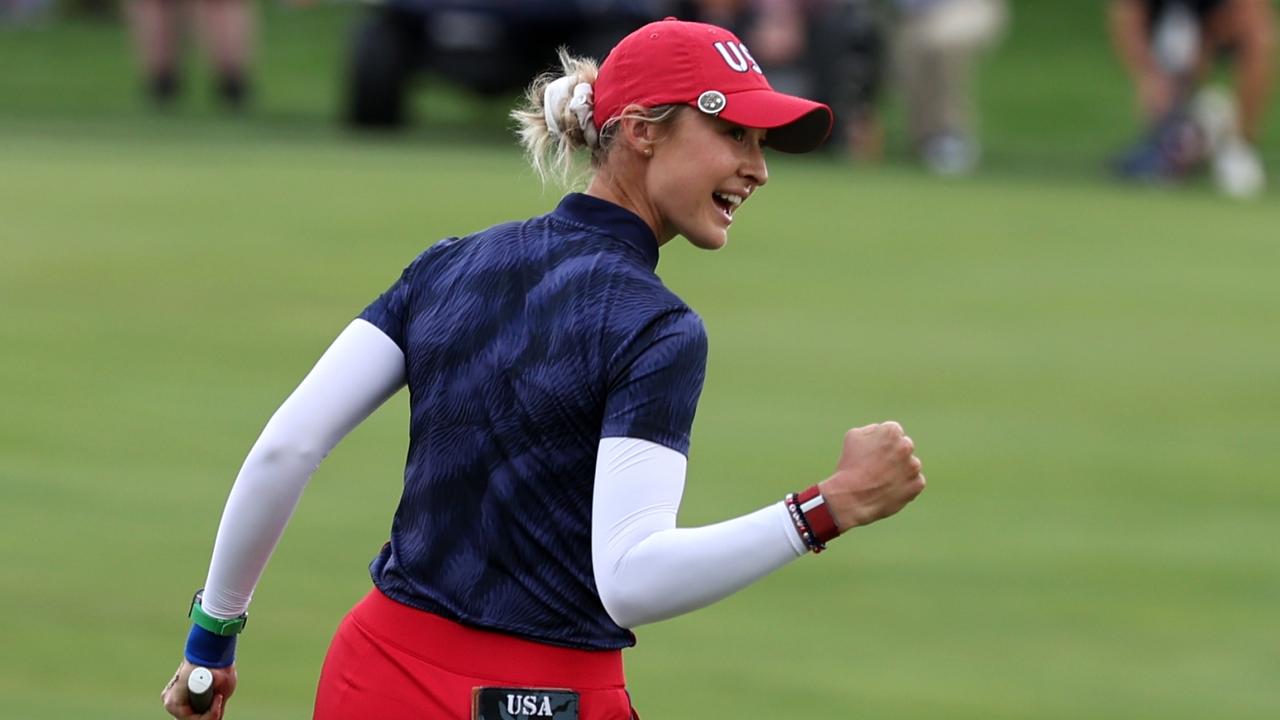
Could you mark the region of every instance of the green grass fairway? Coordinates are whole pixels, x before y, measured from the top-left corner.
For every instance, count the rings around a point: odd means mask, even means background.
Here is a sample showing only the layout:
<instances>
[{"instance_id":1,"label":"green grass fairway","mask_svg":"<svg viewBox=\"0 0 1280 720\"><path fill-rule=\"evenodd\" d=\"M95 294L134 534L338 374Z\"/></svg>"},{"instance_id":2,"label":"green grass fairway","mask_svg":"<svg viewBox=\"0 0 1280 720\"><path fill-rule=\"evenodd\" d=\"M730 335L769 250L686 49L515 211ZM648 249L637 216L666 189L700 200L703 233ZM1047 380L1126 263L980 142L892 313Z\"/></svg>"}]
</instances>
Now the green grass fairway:
<instances>
[{"instance_id":1,"label":"green grass fairway","mask_svg":"<svg viewBox=\"0 0 1280 720\"><path fill-rule=\"evenodd\" d=\"M930 488L900 516L853 534L714 607L639 631L640 645L625 655L635 705L646 719L854 717L860 720L1272 720L1280 716L1280 441L1280 208L1274 143L1271 193L1258 203L1229 203L1204 188L1130 189L1099 180L1101 157L1126 137L1126 90L1108 57L1093 3L1018 3L1020 28L987 78L991 165L972 181L942 182L899 165L857 170L830 160L771 160L771 183L740 212L728 249L706 254L677 241L663 251L659 274L704 317L712 341L708 379L697 419L682 524L705 524L750 511L827 475L846 427L897 418L917 441ZM0 720L164 718L157 696L181 655L189 594L203 582L221 508L244 455L269 417L339 330L434 239L549 210L559 192L540 189L511 143L486 141L498 123L470 131L437 106L437 123L398 141L351 139L328 128L342 14L325 7L310 16L270 9L267 83L258 115L237 122L198 105L154 118L137 106L119 32L80 25L0 35L0 694ZM402 393L353 433L317 472L257 592L240 650L240 682L229 720L306 718L326 644L341 616L369 587L366 565L388 534L406 446L406 397ZM1070 102L1065 113L1036 92L1050 83ZM290 22L314 36L283 33Z\"/></svg>"},{"instance_id":2,"label":"green grass fairway","mask_svg":"<svg viewBox=\"0 0 1280 720\"><path fill-rule=\"evenodd\" d=\"M683 523L710 522L758 507L827 473L845 427L892 417L903 421L919 444L932 485L915 506L713 608L642 631L627 660L637 705L648 718L817 717L844 709L862 718L1271 718L1280 706L1275 530L1279 512L1277 425L1278 211L1274 204L1240 206L1200 193L1135 192L1084 183L1030 184L995 178L954 185L903 171L855 174L840 166L774 162L772 184L742 212L729 249L709 255L678 244L667 249L659 271L705 318L712 340L709 379L698 419ZM333 335L432 239L550 206L510 148L289 141L222 128L192 145L175 136L12 133L0 139L4 216L0 335L0 491L5 653L0 654L0 717L159 717L156 695L180 653L187 593L201 583L222 500L255 434ZM284 718L304 715L328 637L343 611L367 589L365 565L387 533L406 441L403 395L345 441L317 474L259 590L242 650L234 718Z\"/></svg>"}]
</instances>

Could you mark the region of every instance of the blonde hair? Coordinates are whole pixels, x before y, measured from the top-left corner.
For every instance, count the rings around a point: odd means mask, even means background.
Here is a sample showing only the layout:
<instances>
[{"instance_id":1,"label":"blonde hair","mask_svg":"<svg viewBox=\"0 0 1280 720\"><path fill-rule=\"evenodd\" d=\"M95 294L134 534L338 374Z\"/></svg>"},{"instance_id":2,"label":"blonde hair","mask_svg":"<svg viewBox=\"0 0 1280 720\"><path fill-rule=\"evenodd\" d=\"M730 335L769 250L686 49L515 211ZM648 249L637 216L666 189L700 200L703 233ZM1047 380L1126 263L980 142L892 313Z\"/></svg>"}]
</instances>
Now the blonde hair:
<instances>
[{"instance_id":1,"label":"blonde hair","mask_svg":"<svg viewBox=\"0 0 1280 720\"><path fill-rule=\"evenodd\" d=\"M545 184L550 179L563 186L574 185L584 177L576 173L575 153L582 149L590 150L590 166L593 170L601 167L606 160L619 123L625 118L658 124L671 122L682 105L665 105L647 108L636 105L628 106L620 116L610 118L597 133L582 126L564 94L560 94L560 106L547 109L546 102L555 102L557 98L548 98L547 88L563 78L571 78L570 87L581 84L594 85L598 74L598 65L593 59L576 57L562 47L557 51L561 70L540 74L527 89L521 104L509 114L517 124L516 131L530 163L538 176ZM547 119L549 110L559 128L549 127Z\"/></svg>"}]
</instances>

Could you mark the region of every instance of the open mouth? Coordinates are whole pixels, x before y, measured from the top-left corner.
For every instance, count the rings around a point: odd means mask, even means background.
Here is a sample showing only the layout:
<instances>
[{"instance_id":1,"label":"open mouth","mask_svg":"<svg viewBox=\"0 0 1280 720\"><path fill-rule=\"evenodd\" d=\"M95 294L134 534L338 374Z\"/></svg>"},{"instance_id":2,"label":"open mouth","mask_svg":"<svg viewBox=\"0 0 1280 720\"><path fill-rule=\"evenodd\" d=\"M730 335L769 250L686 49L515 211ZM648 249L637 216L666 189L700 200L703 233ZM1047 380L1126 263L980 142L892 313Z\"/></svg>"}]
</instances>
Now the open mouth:
<instances>
[{"instance_id":1,"label":"open mouth","mask_svg":"<svg viewBox=\"0 0 1280 720\"><path fill-rule=\"evenodd\" d=\"M739 206L745 201L745 197L735 194L719 192L712 193L714 203L727 220L731 221L734 213Z\"/></svg>"}]
</instances>

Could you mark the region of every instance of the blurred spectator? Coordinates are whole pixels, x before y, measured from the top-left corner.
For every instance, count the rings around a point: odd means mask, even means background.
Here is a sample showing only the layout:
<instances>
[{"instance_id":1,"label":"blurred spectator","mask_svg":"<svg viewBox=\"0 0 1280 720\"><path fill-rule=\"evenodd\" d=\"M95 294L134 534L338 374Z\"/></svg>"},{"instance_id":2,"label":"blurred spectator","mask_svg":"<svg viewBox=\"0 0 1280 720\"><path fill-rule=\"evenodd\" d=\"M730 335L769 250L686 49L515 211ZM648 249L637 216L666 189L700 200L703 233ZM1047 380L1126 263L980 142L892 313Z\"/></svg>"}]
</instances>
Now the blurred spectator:
<instances>
[{"instance_id":1,"label":"blurred spectator","mask_svg":"<svg viewBox=\"0 0 1280 720\"><path fill-rule=\"evenodd\" d=\"M180 64L186 19L193 18L200 40L214 70L218 97L225 107L235 110L242 109L247 100L249 89L249 66L254 34L254 15L250 0L150 0L125 0L139 60L149 96L159 105L167 105L179 95L181 88Z\"/></svg>"},{"instance_id":2,"label":"blurred spectator","mask_svg":"<svg viewBox=\"0 0 1280 720\"><path fill-rule=\"evenodd\" d=\"M944 175L964 175L976 168L981 154L971 93L973 62L978 52L994 44L1002 34L1007 18L1005 0L892 0L896 10L893 35L895 72L902 90L910 139L929 170Z\"/></svg>"},{"instance_id":3,"label":"blurred spectator","mask_svg":"<svg viewBox=\"0 0 1280 720\"><path fill-rule=\"evenodd\" d=\"M831 106L837 116L829 147L847 152L856 160L876 160L882 155L883 133L874 108L881 90L885 56L882 22L873 0L700 0L685 5L683 16L729 28L745 42L754 57L766 69L770 83L779 91L815 99Z\"/></svg>"},{"instance_id":4,"label":"blurred spectator","mask_svg":"<svg viewBox=\"0 0 1280 720\"><path fill-rule=\"evenodd\" d=\"M1144 137L1115 163L1117 172L1127 178L1163 180L1176 179L1194 170L1206 159L1211 159L1218 188L1230 195L1244 197L1258 194L1265 188L1265 173L1257 151L1271 78L1274 47L1274 13L1269 0L1111 0L1109 22L1114 44L1134 83L1138 105L1147 128ZM1216 59L1226 56L1235 62L1235 98L1203 85Z\"/></svg>"}]
</instances>

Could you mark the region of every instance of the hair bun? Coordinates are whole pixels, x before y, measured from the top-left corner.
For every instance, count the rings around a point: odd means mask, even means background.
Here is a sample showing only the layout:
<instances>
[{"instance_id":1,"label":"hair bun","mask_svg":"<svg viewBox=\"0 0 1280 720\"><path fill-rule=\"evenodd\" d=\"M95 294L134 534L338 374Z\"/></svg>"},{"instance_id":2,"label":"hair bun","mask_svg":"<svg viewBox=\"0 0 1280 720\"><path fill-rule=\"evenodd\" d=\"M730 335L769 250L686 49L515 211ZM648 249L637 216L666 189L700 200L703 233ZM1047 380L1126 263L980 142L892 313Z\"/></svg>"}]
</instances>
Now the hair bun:
<instances>
[{"instance_id":1,"label":"hair bun","mask_svg":"<svg viewBox=\"0 0 1280 720\"><path fill-rule=\"evenodd\" d=\"M591 163L595 165L607 139L602 140L594 121L595 106L593 85L598 74L597 62L589 58L573 57L562 47L558 53L560 70L538 75L527 89L519 106L509 115L517 124L516 131L535 171L545 183L550 176L565 186L573 182L570 177L575 170L574 155L578 149L590 150Z\"/></svg>"}]
</instances>

